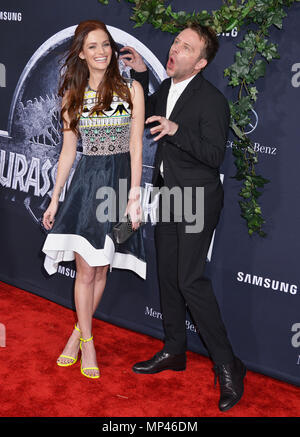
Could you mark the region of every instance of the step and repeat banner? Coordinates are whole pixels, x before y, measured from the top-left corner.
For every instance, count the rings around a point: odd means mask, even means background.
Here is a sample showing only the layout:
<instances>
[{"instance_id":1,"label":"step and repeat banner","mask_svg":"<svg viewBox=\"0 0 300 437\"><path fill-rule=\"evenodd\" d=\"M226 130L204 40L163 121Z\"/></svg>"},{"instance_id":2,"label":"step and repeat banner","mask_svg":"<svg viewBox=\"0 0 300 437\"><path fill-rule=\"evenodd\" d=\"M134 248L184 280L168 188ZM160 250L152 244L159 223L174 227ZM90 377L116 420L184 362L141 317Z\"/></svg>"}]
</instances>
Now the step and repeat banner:
<instances>
[{"instance_id":1,"label":"step and repeat banner","mask_svg":"<svg viewBox=\"0 0 300 437\"><path fill-rule=\"evenodd\" d=\"M131 45L142 55L150 70L150 94L154 91L166 76L165 67L168 52L173 36L154 29L150 24L134 29L130 19L131 5L124 1L111 0L107 7L94 0L53 0L49 2L34 1L0 0L0 164L0 280L68 307L74 309L73 290L76 269L74 263L62 263L56 275L48 276L43 266L45 256L41 251L46 235L41 225L41 218L50 200L62 141L60 114L60 101L57 95L60 62L69 44L77 24L85 19L98 19L104 21L119 46ZM251 369L300 386L300 322L299 233L300 217L299 174L300 55L299 51L300 31L300 5L296 5L285 21L283 30L272 29L271 34L274 41L279 44L280 58L267 67L266 76L258 81L259 97L248 128L248 134L255 144L259 159L258 172L271 181L266 187L260 203L266 220L266 237L248 236L246 225L241 217L238 203L240 183L234 179L235 169L232 153L232 135L228 140L226 157L221 170L225 194L225 205L209 251L206 273L212 279L216 296L235 352ZM143 228L147 258L147 279L143 280L130 271L116 269L109 273L106 290L95 317L163 340L162 316L160 305L153 234L154 228L153 206L150 202L152 168L156 145L145 129L143 160L144 207L149 213L149 221ZM235 28L229 33L219 35L220 49L214 61L204 72L204 76L214 84L231 100L235 91L228 86L222 70L233 63L237 44L241 41L242 35ZM212 10L221 7L221 0L172 1L173 9L190 11L202 9ZM187 312L186 325L189 350L206 355L195 325ZM78 142L77 158L61 197L62 202L67 191L76 165L81 156L81 146ZM129 77L128 68L120 62L122 74Z\"/></svg>"}]
</instances>

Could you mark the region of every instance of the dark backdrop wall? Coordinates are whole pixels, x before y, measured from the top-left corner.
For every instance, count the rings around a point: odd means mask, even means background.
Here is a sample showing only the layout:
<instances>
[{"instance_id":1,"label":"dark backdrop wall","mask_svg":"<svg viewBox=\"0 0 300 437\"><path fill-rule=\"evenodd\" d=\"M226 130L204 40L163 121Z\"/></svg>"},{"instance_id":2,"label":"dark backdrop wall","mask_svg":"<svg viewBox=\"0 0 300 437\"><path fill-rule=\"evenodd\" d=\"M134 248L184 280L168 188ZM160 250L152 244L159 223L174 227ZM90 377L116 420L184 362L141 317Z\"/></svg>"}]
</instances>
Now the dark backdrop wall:
<instances>
[{"instance_id":1,"label":"dark backdrop wall","mask_svg":"<svg viewBox=\"0 0 300 437\"><path fill-rule=\"evenodd\" d=\"M6 0L0 0L0 174L0 280L74 309L73 288L76 271L74 263L62 264L57 274L49 277L43 267L44 255L40 252L46 236L39 222L50 200L61 143L57 88L59 59L68 45L77 24L82 20L94 18L105 21L119 45L131 44L142 54L151 71L151 93L165 77L166 56L173 36L153 29L149 24L135 30L130 20L131 10L129 3L111 0L109 6L103 6L96 0L54 0L50 2ZM258 152L259 162L258 171L270 180L261 199L263 213L267 220L265 228L267 238L248 237L246 225L240 215L238 200L239 183L231 177L236 173L231 152L232 138L228 140L226 157L221 170L225 192L225 206L212 243L207 263L207 273L212 279L225 323L236 354L242 358L250 369L299 385L300 357L299 227L300 219L298 165L300 158L299 139L300 85L299 27L300 5L296 5L285 21L283 30L272 29L271 36L278 43L281 58L268 67L266 76L257 83L260 94L248 132ZM115 324L162 339L163 331L156 272L153 238L153 227L150 221L144 228L148 265L146 282L130 271L113 270L109 275L104 297L96 313L96 317ZM234 30L229 34L220 35L220 51L204 75L230 99L234 94L223 75L224 68L233 62L237 44L243 36ZM156 145L145 130L143 166L143 185L149 188ZM172 1L173 9L197 10L202 9L212 10L221 7L221 0ZM207 355L188 313L187 315L188 346L190 350ZM78 149L76 164L81 155L80 143ZM120 65L124 75L128 75L127 69ZM151 205L145 204L151 212Z\"/></svg>"}]
</instances>

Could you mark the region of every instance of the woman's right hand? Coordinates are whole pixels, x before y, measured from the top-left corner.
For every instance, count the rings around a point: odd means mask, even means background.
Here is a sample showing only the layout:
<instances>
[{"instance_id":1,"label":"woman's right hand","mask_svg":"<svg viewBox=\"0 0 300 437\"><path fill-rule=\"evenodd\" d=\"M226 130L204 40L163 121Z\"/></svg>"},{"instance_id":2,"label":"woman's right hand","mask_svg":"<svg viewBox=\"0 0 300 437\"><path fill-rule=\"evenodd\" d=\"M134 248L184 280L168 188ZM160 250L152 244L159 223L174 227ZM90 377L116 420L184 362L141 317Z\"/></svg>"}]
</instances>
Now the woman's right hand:
<instances>
[{"instance_id":1,"label":"woman's right hand","mask_svg":"<svg viewBox=\"0 0 300 437\"><path fill-rule=\"evenodd\" d=\"M55 215L57 211L58 207L58 201L52 200L51 201L48 207L43 216L43 224L46 230L51 230L53 226L55 218Z\"/></svg>"}]
</instances>

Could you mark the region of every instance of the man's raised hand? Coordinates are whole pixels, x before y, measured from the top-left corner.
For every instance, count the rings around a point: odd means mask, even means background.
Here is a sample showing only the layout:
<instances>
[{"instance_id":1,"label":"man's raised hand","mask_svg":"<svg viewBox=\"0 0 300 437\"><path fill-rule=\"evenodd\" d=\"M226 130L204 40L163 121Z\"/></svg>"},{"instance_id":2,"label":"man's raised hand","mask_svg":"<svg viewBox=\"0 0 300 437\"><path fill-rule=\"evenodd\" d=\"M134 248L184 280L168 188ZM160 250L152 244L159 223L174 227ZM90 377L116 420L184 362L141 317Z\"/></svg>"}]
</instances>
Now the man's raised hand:
<instances>
[{"instance_id":1,"label":"man's raised hand","mask_svg":"<svg viewBox=\"0 0 300 437\"><path fill-rule=\"evenodd\" d=\"M156 122L160 123L156 126L150 129L150 133L153 135L157 133L159 133L159 135L154 138L154 141L157 141L166 135L170 135L171 136L175 134L178 128L178 124L164 117L160 116L152 116L147 119L145 123L147 124L155 122Z\"/></svg>"}]
</instances>

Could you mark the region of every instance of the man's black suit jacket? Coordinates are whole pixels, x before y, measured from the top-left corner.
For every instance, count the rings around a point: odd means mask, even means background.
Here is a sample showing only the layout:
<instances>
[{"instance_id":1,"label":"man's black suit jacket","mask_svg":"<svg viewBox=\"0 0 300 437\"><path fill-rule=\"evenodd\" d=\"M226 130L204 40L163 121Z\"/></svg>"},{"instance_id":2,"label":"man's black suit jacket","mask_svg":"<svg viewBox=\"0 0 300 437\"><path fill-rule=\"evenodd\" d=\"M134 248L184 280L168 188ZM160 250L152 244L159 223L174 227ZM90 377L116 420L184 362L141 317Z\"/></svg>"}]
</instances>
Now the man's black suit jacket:
<instances>
[{"instance_id":1,"label":"man's black suit jacket","mask_svg":"<svg viewBox=\"0 0 300 437\"><path fill-rule=\"evenodd\" d=\"M223 204L223 189L220 180L219 168L224 159L229 128L230 118L230 112L228 102L222 93L213 85L203 77L202 73L198 73L189 83L177 101L169 117L170 120L178 124L178 131L172 136L166 135L158 142L153 174L153 186L159 185L161 160L163 161L164 177L164 185L170 188L176 186L183 187L204 187L205 199L205 209L206 215L220 210ZM168 94L171 83L170 78L163 81L156 92L148 97L146 92L146 117L154 115L166 116L166 107ZM148 89L148 75L143 73L135 73L134 77L141 82L144 90Z\"/></svg>"}]
</instances>

